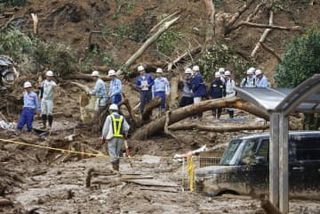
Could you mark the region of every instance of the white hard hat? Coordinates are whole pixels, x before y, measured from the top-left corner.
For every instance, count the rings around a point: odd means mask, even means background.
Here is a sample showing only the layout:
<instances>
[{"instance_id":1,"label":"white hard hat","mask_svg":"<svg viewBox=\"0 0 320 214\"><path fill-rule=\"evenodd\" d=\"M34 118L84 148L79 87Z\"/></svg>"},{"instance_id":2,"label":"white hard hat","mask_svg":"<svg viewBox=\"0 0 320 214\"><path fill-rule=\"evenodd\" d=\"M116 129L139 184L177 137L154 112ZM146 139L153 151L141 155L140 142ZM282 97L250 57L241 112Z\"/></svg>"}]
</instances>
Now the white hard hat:
<instances>
[{"instance_id":1,"label":"white hard hat","mask_svg":"<svg viewBox=\"0 0 320 214\"><path fill-rule=\"evenodd\" d=\"M96 70L92 72L91 76L94 77L99 77L100 76L98 70L97 72Z\"/></svg>"},{"instance_id":2,"label":"white hard hat","mask_svg":"<svg viewBox=\"0 0 320 214\"><path fill-rule=\"evenodd\" d=\"M218 70L220 74L224 73L225 71L225 69L223 68L219 68L219 70Z\"/></svg>"},{"instance_id":3,"label":"white hard hat","mask_svg":"<svg viewBox=\"0 0 320 214\"><path fill-rule=\"evenodd\" d=\"M254 74L254 73L256 69L254 67L250 67L247 71L247 75Z\"/></svg>"},{"instance_id":4,"label":"white hard hat","mask_svg":"<svg viewBox=\"0 0 320 214\"><path fill-rule=\"evenodd\" d=\"M161 68L157 68L156 73L163 73L163 70Z\"/></svg>"},{"instance_id":5,"label":"white hard hat","mask_svg":"<svg viewBox=\"0 0 320 214\"><path fill-rule=\"evenodd\" d=\"M193 73L192 69L188 67L188 68L185 69L185 74L193 74Z\"/></svg>"},{"instance_id":6,"label":"white hard hat","mask_svg":"<svg viewBox=\"0 0 320 214\"><path fill-rule=\"evenodd\" d=\"M108 71L108 76L116 76L116 71L112 69Z\"/></svg>"},{"instance_id":7,"label":"white hard hat","mask_svg":"<svg viewBox=\"0 0 320 214\"><path fill-rule=\"evenodd\" d=\"M53 71L50 70L46 72L46 76L51 77L53 77L54 76Z\"/></svg>"},{"instance_id":8,"label":"white hard hat","mask_svg":"<svg viewBox=\"0 0 320 214\"><path fill-rule=\"evenodd\" d=\"M226 72L225 70L225 75L228 76L232 75L231 74L231 73L228 69Z\"/></svg>"},{"instance_id":9,"label":"white hard hat","mask_svg":"<svg viewBox=\"0 0 320 214\"><path fill-rule=\"evenodd\" d=\"M192 69L194 71L200 71L200 70L199 66L195 65L194 65Z\"/></svg>"},{"instance_id":10,"label":"white hard hat","mask_svg":"<svg viewBox=\"0 0 320 214\"><path fill-rule=\"evenodd\" d=\"M110 111L118 111L119 109L118 110L118 105L114 104L111 104L109 108Z\"/></svg>"},{"instance_id":11,"label":"white hard hat","mask_svg":"<svg viewBox=\"0 0 320 214\"><path fill-rule=\"evenodd\" d=\"M24 83L24 88L28 88L32 87L32 84L31 83L27 81L27 82Z\"/></svg>"},{"instance_id":12,"label":"white hard hat","mask_svg":"<svg viewBox=\"0 0 320 214\"><path fill-rule=\"evenodd\" d=\"M141 65L139 66L138 66L137 70L140 72L145 70L143 66Z\"/></svg>"},{"instance_id":13,"label":"white hard hat","mask_svg":"<svg viewBox=\"0 0 320 214\"><path fill-rule=\"evenodd\" d=\"M259 69L255 71L255 74L258 75L262 74L262 71Z\"/></svg>"},{"instance_id":14,"label":"white hard hat","mask_svg":"<svg viewBox=\"0 0 320 214\"><path fill-rule=\"evenodd\" d=\"M215 72L215 76L216 78L220 77L220 72Z\"/></svg>"}]
</instances>

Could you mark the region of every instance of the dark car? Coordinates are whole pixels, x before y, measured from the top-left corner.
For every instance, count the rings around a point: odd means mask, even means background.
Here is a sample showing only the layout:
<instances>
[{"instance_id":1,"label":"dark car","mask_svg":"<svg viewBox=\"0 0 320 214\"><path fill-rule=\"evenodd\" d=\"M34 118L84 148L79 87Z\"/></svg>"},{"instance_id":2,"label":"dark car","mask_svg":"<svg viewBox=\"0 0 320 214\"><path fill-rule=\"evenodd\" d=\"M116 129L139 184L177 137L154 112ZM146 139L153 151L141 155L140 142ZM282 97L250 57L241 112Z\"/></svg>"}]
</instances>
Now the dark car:
<instances>
[{"instance_id":1,"label":"dark car","mask_svg":"<svg viewBox=\"0 0 320 214\"><path fill-rule=\"evenodd\" d=\"M264 134L252 135L232 140L229 144L223 155L219 165L200 168L196 170L196 180L198 185L202 186L202 190L206 193L213 196L226 193L242 194L255 196L268 193L269 168L268 164L269 160L269 132ZM289 185L290 197L316 199L320 199L320 131L298 131L300 132L289 132Z\"/></svg>"}]
</instances>

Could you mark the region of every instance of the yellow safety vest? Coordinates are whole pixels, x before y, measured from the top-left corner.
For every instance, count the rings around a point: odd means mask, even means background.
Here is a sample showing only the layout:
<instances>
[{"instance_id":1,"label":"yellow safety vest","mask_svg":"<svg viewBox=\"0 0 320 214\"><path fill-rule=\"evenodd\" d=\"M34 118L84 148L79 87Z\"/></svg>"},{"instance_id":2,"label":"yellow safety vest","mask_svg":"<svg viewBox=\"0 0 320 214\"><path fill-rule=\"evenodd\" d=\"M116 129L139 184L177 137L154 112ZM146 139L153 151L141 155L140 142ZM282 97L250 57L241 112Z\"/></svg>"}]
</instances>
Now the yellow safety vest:
<instances>
[{"instance_id":1,"label":"yellow safety vest","mask_svg":"<svg viewBox=\"0 0 320 214\"><path fill-rule=\"evenodd\" d=\"M122 129L123 120L123 116L118 117L120 118L115 118L114 115L111 115L112 121L113 133L113 137L122 138L123 138L123 134L121 133Z\"/></svg>"}]
</instances>

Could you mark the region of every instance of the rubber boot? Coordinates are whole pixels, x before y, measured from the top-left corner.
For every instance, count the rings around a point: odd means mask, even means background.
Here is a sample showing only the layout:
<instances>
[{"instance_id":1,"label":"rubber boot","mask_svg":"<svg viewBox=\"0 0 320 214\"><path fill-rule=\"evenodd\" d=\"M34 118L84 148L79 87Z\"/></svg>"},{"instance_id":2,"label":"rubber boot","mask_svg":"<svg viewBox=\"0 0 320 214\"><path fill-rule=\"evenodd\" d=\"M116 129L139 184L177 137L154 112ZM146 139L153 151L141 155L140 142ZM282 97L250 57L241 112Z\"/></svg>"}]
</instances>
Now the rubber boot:
<instances>
[{"instance_id":1,"label":"rubber boot","mask_svg":"<svg viewBox=\"0 0 320 214\"><path fill-rule=\"evenodd\" d=\"M42 122L43 124L42 129L46 129L47 117L48 116L44 114L40 117L42 117Z\"/></svg>"},{"instance_id":2,"label":"rubber boot","mask_svg":"<svg viewBox=\"0 0 320 214\"><path fill-rule=\"evenodd\" d=\"M50 129L52 128L53 118L53 116L52 115L48 115L48 121Z\"/></svg>"}]
</instances>

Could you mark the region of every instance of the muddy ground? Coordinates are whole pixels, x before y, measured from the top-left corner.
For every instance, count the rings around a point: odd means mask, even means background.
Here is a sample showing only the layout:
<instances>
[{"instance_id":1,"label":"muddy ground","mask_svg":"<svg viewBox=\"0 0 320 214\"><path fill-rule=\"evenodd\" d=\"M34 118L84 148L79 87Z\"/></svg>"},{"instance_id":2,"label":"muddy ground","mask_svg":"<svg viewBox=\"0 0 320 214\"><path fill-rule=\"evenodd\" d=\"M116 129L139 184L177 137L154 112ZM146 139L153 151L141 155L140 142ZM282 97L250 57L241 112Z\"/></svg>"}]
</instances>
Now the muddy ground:
<instances>
[{"instance_id":1,"label":"muddy ground","mask_svg":"<svg viewBox=\"0 0 320 214\"><path fill-rule=\"evenodd\" d=\"M181 144L165 136L158 136L147 141L131 142L134 155L131 159L125 158L121 159L120 175L112 173L109 161L102 157L90 158L79 155L62 154L44 149L37 149L26 146L0 143L0 156L1 166L11 173L11 177L4 177L11 182L2 195L13 202L13 206L0 206L0 213L94 213L265 213L260 205L260 200L242 196L227 195L211 198L199 192L190 192L188 186L188 180L185 167L182 163L173 160L173 154L182 153L206 144L210 147L222 145L236 134L203 134L198 135L184 131L176 133L182 140ZM101 151L106 151L99 144L99 136L90 135L88 130L77 128L73 131L68 130L76 125L69 119L61 117L55 123L54 129L58 132L53 132L51 136L41 137L35 134L31 135L23 134L17 136L11 132L1 130L1 138L8 138L40 145L49 145L68 149L68 144L77 143L84 144ZM304 201L292 200L290 206L290 213L320 213L320 203L316 201ZM239 114L236 120L230 121L225 114L220 122L236 124L248 123L255 120L247 115ZM212 119L211 112L206 112L203 123L219 122ZM75 142L69 142L63 137L75 133L83 133L74 139ZM181 123L188 123L195 119L187 119ZM197 168L200 162L195 161ZM238 134L242 136L246 132Z\"/></svg>"}]
</instances>

